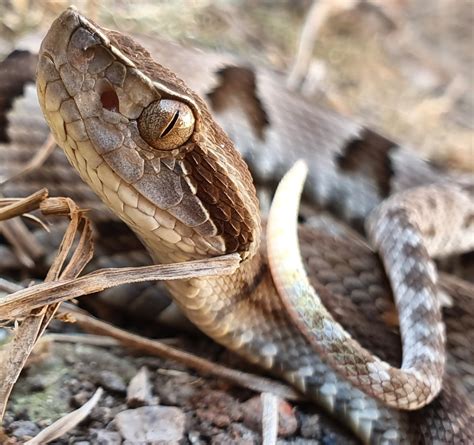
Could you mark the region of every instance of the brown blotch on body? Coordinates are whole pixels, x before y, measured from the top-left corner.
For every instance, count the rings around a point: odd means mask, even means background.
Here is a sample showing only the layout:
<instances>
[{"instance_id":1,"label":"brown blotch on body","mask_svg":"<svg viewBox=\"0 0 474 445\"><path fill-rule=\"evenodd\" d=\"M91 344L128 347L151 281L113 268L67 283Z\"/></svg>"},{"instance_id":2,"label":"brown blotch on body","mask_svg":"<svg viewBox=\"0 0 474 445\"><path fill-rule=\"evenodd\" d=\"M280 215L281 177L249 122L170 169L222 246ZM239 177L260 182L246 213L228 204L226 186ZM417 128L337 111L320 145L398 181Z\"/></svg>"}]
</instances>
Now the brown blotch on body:
<instances>
[{"instance_id":1,"label":"brown blotch on body","mask_svg":"<svg viewBox=\"0 0 474 445\"><path fill-rule=\"evenodd\" d=\"M241 109L247 117L248 121L254 130L258 138L264 140L264 132L270 122L268 116L258 95L256 78L253 70L247 67L229 66L218 71L216 74L219 80L218 86L207 95L214 112L222 112L235 106Z\"/></svg>"},{"instance_id":2,"label":"brown blotch on body","mask_svg":"<svg viewBox=\"0 0 474 445\"><path fill-rule=\"evenodd\" d=\"M397 146L394 142L368 129L364 129L359 138L353 140L346 145L343 152L338 156L337 161L339 168L344 171L351 172L359 172L373 179L379 190L381 198L390 195L390 184L393 173L390 157L391 150Z\"/></svg>"}]
</instances>

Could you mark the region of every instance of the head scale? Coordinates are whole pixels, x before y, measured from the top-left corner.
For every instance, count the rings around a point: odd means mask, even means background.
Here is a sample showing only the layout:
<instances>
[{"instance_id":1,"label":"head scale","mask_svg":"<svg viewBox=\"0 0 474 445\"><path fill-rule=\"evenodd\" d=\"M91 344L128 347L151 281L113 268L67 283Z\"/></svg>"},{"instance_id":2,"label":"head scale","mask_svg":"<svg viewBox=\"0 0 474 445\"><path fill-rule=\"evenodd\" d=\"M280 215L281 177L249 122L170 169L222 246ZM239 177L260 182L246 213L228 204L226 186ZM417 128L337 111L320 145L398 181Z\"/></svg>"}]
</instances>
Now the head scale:
<instances>
[{"instance_id":1,"label":"head scale","mask_svg":"<svg viewBox=\"0 0 474 445\"><path fill-rule=\"evenodd\" d=\"M79 14L75 9L69 8L53 24L42 44L38 69L38 89L41 105L56 139L86 181L141 237L152 251L160 250L155 244L164 243L168 251L182 242L178 247L182 255L164 255L162 259L167 260L239 252L243 259L251 256L257 248L260 232L257 201L251 177L246 166L228 138L212 118L204 102L171 72L154 61L148 52L129 37L99 27ZM137 210L148 217L147 221L137 214Z\"/></svg>"}]
</instances>

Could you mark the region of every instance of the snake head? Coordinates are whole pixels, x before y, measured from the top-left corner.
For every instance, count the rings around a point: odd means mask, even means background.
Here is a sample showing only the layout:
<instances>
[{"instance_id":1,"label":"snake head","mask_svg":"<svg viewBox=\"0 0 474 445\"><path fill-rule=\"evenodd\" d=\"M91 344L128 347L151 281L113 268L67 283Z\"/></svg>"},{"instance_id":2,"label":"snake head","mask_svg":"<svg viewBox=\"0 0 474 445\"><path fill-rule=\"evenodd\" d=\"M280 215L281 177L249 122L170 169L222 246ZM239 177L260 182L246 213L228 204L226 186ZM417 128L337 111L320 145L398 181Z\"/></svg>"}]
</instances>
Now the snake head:
<instances>
[{"instance_id":1,"label":"snake head","mask_svg":"<svg viewBox=\"0 0 474 445\"><path fill-rule=\"evenodd\" d=\"M56 19L42 42L37 73L37 87L40 104L47 121L57 141L81 176L108 206L136 232L159 261L178 261L239 251L243 259L253 255L258 245L260 227L258 205L250 173L229 139L215 122L203 101L170 71L153 60L150 53L129 37L100 27L80 14L75 8L69 8Z\"/></svg>"}]
</instances>

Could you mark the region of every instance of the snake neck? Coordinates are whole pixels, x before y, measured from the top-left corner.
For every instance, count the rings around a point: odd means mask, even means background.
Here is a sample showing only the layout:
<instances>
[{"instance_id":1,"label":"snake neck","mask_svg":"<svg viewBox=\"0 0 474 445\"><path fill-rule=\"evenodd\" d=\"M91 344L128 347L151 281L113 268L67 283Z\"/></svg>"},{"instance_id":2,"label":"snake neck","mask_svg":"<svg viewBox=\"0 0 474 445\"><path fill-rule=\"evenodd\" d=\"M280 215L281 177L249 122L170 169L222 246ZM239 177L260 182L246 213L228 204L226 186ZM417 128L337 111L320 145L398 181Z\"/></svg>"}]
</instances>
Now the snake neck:
<instances>
[{"instance_id":1,"label":"snake neck","mask_svg":"<svg viewBox=\"0 0 474 445\"><path fill-rule=\"evenodd\" d=\"M267 298L269 293L276 292L262 249L250 258L242 262L240 267L231 275L170 281L165 284L175 300L189 319L206 334L221 344L255 361L255 355L251 353L242 345L250 341L249 336L253 330L250 326L253 322L253 318L260 319L260 324L264 322L265 313L263 306L273 298Z\"/></svg>"}]
</instances>

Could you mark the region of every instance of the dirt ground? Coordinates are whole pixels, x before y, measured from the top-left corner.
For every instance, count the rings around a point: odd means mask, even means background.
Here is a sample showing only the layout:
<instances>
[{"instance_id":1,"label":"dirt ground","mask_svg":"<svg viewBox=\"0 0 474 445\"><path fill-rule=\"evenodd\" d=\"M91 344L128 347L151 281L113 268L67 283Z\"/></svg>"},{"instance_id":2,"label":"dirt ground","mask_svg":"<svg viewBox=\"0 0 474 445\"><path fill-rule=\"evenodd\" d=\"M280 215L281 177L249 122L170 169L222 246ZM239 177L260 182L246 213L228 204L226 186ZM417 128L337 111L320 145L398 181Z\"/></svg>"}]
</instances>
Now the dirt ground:
<instances>
[{"instance_id":1,"label":"dirt ground","mask_svg":"<svg viewBox=\"0 0 474 445\"><path fill-rule=\"evenodd\" d=\"M389 0L384 9L363 6L330 19L322 29L313 54L313 60L322 74L314 98L377 129L396 140L405 142L437 162L474 172L474 93L472 75L474 71L473 30L474 6L471 0ZM0 443L23 443L55 420L84 404L99 386L105 390L100 402L80 425L52 443L59 444L178 443L183 444L261 444L259 393L214 378L206 377L176 362L140 354L106 341L76 341L64 335L80 332L75 326L55 321L16 385L3 424L5 436L0 435ZM281 71L289 71L303 21L311 2L302 0L270 2L266 0L142 2L76 1L78 8L101 24L125 32L163 35L187 44L237 53L254 62L270 65ZM0 0L0 56L5 55L20 43L35 46L53 19L69 3L61 1ZM357 443L348 432L311 404L281 401L280 405L279 444L336 444ZM218 363L249 370L240 360L200 335L156 327L147 321L134 320L125 327L159 337L171 337L172 344ZM136 377L147 390L142 400L127 400L127 393ZM147 436L148 427L161 419L168 419L159 436Z\"/></svg>"}]
</instances>

